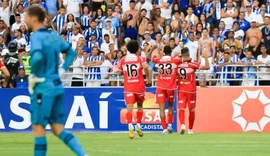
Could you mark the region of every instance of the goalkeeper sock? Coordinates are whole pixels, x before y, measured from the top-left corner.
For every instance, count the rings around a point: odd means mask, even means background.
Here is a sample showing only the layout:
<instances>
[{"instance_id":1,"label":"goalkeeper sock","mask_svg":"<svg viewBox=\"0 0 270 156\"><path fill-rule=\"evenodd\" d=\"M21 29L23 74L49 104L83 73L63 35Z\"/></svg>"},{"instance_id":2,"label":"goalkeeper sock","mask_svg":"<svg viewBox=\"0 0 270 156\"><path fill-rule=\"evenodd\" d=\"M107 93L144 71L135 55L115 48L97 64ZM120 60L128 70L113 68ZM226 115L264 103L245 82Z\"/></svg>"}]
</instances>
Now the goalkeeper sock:
<instances>
[{"instance_id":1,"label":"goalkeeper sock","mask_svg":"<svg viewBox=\"0 0 270 156\"><path fill-rule=\"evenodd\" d=\"M189 129L191 129L192 131L193 127L195 118L195 112L190 112L189 117Z\"/></svg>"},{"instance_id":2,"label":"goalkeeper sock","mask_svg":"<svg viewBox=\"0 0 270 156\"><path fill-rule=\"evenodd\" d=\"M179 112L179 116L180 124L185 124L185 110L181 110L180 108Z\"/></svg>"},{"instance_id":3,"label":"goalkeeper sock","mask_svg":"<svg viewBox=\"0 0 270 156\"><path fill-rule=\"evenodd\" d=\"M41 137L35 137L34 143L35 142L34 152L34 156L46 156L47 146L47 141L45 136Z\"/></svg>"},{"instance_id":4,"label":"goalkeeper sock","mask_svg":"<svg viewBox=\"0 0 270 156\"><path fill-rule=\"evenodd\" d=\"M160 120L162 121L161 122L163 130L167 129L166 123L166 119L164 118Z\"/></svg>"},{"instance_id":5,"label":"goalkeeper sock","mask_svg":"<svg viewBox=\"0 0 270 156\"><path fill-rule=\"evenodd\" d=\"M85 156L86 154L84 150L77 139L74 136L74 135L69 132L65 130L63 130L58 137L78 156Z\"/></svg>"},{"instance_id":6,"label":"goalkeeper sock","mask_svg":"<svg viewBox=\"0 0 270 156\"><path fill-rule=\"evenodd\" d=\"M168 113L168 124L172 124L173 120L173 114Z\"/></svg>"},{"instance_id":7,"label":"goalkeeper sock","mask_svg":"<svg viewBox=\"0 0 270 156\"><path fill-rule=\"evenodd\" d=\"M128 124L132 124L132 113L131 112L127 112L126 115L127 122Z\"/></svg>"},{"instance_id":8,"label":"goalkeeper sock","mask_svg":"<svg viewBox=\"0 0 270 156\"><path fill-rule=\"evenodd\" d=\"M141 124L141 121L143 116L143 112L139 112L138 110L137 115L137 124Z\"/></svg>"}]
</instances>

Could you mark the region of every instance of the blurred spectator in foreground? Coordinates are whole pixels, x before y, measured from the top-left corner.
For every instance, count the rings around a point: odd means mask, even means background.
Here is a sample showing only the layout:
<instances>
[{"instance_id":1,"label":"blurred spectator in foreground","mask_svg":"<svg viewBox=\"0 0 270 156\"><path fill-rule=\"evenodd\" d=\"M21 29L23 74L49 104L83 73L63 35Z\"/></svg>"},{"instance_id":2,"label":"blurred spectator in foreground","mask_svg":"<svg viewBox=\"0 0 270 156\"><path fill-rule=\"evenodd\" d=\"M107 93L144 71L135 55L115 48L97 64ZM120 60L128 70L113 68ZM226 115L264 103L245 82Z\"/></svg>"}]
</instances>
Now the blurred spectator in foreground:
<instances>
[{"instance_id":1,"label":"blurred spectator in foreground","mask_svg":"<svg viewBox=\"0 0 270 156\"><path fill-rule=\"evenodd\" d=\"M28 75L26 75L24 66L19 66L18 70L18 74L16 78L12 80L10 84L10 88L27 88L28 86Z\"/></svg>"}]
</instances>

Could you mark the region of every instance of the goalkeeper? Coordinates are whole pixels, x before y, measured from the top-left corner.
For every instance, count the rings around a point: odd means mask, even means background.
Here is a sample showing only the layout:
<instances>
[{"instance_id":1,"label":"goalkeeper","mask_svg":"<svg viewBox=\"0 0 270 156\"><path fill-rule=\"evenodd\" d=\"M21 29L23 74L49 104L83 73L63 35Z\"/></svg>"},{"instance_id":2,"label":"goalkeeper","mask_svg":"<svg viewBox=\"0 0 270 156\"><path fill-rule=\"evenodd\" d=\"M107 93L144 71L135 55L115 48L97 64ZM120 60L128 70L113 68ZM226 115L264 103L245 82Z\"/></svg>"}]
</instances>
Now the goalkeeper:
<instances>
[{"instance_id":1,"label":"goalkeeper","mask_svg":"<svg viewBox=\"0 0 270 156\"><path fill-rule=\"evenodd\" d=\"M53 134L61 139L77 156L85 156L86 154L77 139L69 132L65 130L63 125L64 121L64 108L63 104L64 100L64 90L60 78L64 71L68 69L72 62L76 54L71 48L71 45L67 42L61 39L61 37L52 31L47 30L43 25L43 23L45 16L45 12L38 6L30 6L26 12L25 22L27 23L28 28L34 32L30 38L31 45L30 58L31 73L29 76L29 91L31 95L31 103L30 107L32 127L35 139L34 142L35 143L34 150L34 156L46 156L47 146L46 133L45 128L47 124L50 124ZM58 69L60 52L66 53L66 57L65 62L62 68Z\"/></svg>"}]
</instances>

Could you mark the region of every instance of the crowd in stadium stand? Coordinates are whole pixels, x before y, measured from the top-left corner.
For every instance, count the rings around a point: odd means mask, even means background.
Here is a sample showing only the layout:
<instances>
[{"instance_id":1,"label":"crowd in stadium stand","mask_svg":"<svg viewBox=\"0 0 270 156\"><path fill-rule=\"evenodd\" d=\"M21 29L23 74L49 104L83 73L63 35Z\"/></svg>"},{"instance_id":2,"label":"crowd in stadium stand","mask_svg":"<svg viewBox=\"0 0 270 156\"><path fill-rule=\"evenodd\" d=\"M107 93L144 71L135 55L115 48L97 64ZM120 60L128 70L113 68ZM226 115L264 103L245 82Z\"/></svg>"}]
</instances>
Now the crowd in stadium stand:
<instances>
[{"instance_id":1,"label":"crowd in stadium stand","mask_svg":"<svg viewBox=\"0 0 270 156\"><path fill-rule=\"evenodd\" d=\"M65 77L65 86L119 86L123 85L120 77L112 72L118 64L122 57L129 53L124 45L131 40L138 40L142 48L137 54L147 59L149 67L146 80L146 86L154 85L152 80L156 77L151 75L156 72L156 67L150 57L163 55L163 47L168 44L172 49L172 57L180 57L182 48L188 46L192 60L204 64L200 54L205 51L209 52L210 70L198 75L198 79L205 79L208 85L224 85L239 86L270 85L270 68L268 68L270 61L270 0L1 0L0 7L0 45L1 57L3 62L11 74L10 88L18 88L27 87L27 75L30 71L29 64L31 44L29 41L31 34L24 22L24 9L31 5L39 5L47 11L47 15L44 25L49 29L58 33L63 39L68 41L77 54L70 72ZM64 53L60 58L62 64L65 59ZM242 65L241 67L229 66L231 65ZM15 51L14 43L18 44ZM264 73L256 74L257 70ZM259 84L255 80L258 76ZM260 64L265 66L256 67Z\"/></svg>"}]
</instances>

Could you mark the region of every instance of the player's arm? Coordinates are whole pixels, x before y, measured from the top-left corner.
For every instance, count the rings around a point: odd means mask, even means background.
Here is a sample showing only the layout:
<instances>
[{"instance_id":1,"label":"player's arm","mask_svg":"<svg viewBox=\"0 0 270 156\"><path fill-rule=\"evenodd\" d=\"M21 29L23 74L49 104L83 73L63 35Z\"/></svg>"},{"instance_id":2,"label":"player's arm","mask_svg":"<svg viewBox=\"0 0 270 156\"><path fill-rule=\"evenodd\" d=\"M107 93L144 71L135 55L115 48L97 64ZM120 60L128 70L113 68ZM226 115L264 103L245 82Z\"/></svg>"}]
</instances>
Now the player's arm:
<instances>
[{"instance_id":1,"label":"player's arm","mask_svg":"<svg viewBox=\"0 0 270 156\"><path fill-rule=\"evenodd\" d=\"M43 56L42 51L41 49L32 49L31 47L32 52L31 53L31 59L30 63L31 69L31 74L35 74L34 75L39 72L39 66L40 62L44 61L43 60Z\"/></svg>"},{"instance_id":2,"label":"player's arm","mask_svg":"<svg viewBox=\"0 0 270 156\"><path fill-rule=\"evenodd\" d=\"M28 78L28 89L30 94L33 94L34 92L34 88L37 83L41 83L45 81L45 78L42 78L36 77L36 74L40 71L39 68L40 63L44 61L43 57L42 48L42 39L40 38L35 37L37 36L32 36L31 39L31 51L30 55L31 59L30 62L31 69L31 73Z\"/></svg>"},{"instance_id":3,"label":"player's arm","mask_svg":"<svg viewBox=\"0 0 270 156\"><path fill-rule=\"evenodd\" d=\"M160 58L156 56L153 56L151 59L152 62L157 63L159 62Z\"/></svg>"},{"instance_id":4,"label":"player's arm","mask_svg":"<svg viewBox=\"0 0 270 156\"><path fill-rule=\"evenodd\" d=\"M113 68L113 72L120 75L123 74L123 65L124 59L122 58L118 67L116 66L117 67Z\"/></svg>"},{"instance_id":5,"label":"player's arm","mask_svg":"<svg viewBox=\"0 0 270 156\"><path fill-rule=\"evenodd\" d=\"M149 77L149 72L148 65L146 61L147 60L141 57L142 61L142 64L141 62L145 75L147 80Z\"/></svg>"}]
</instances>

